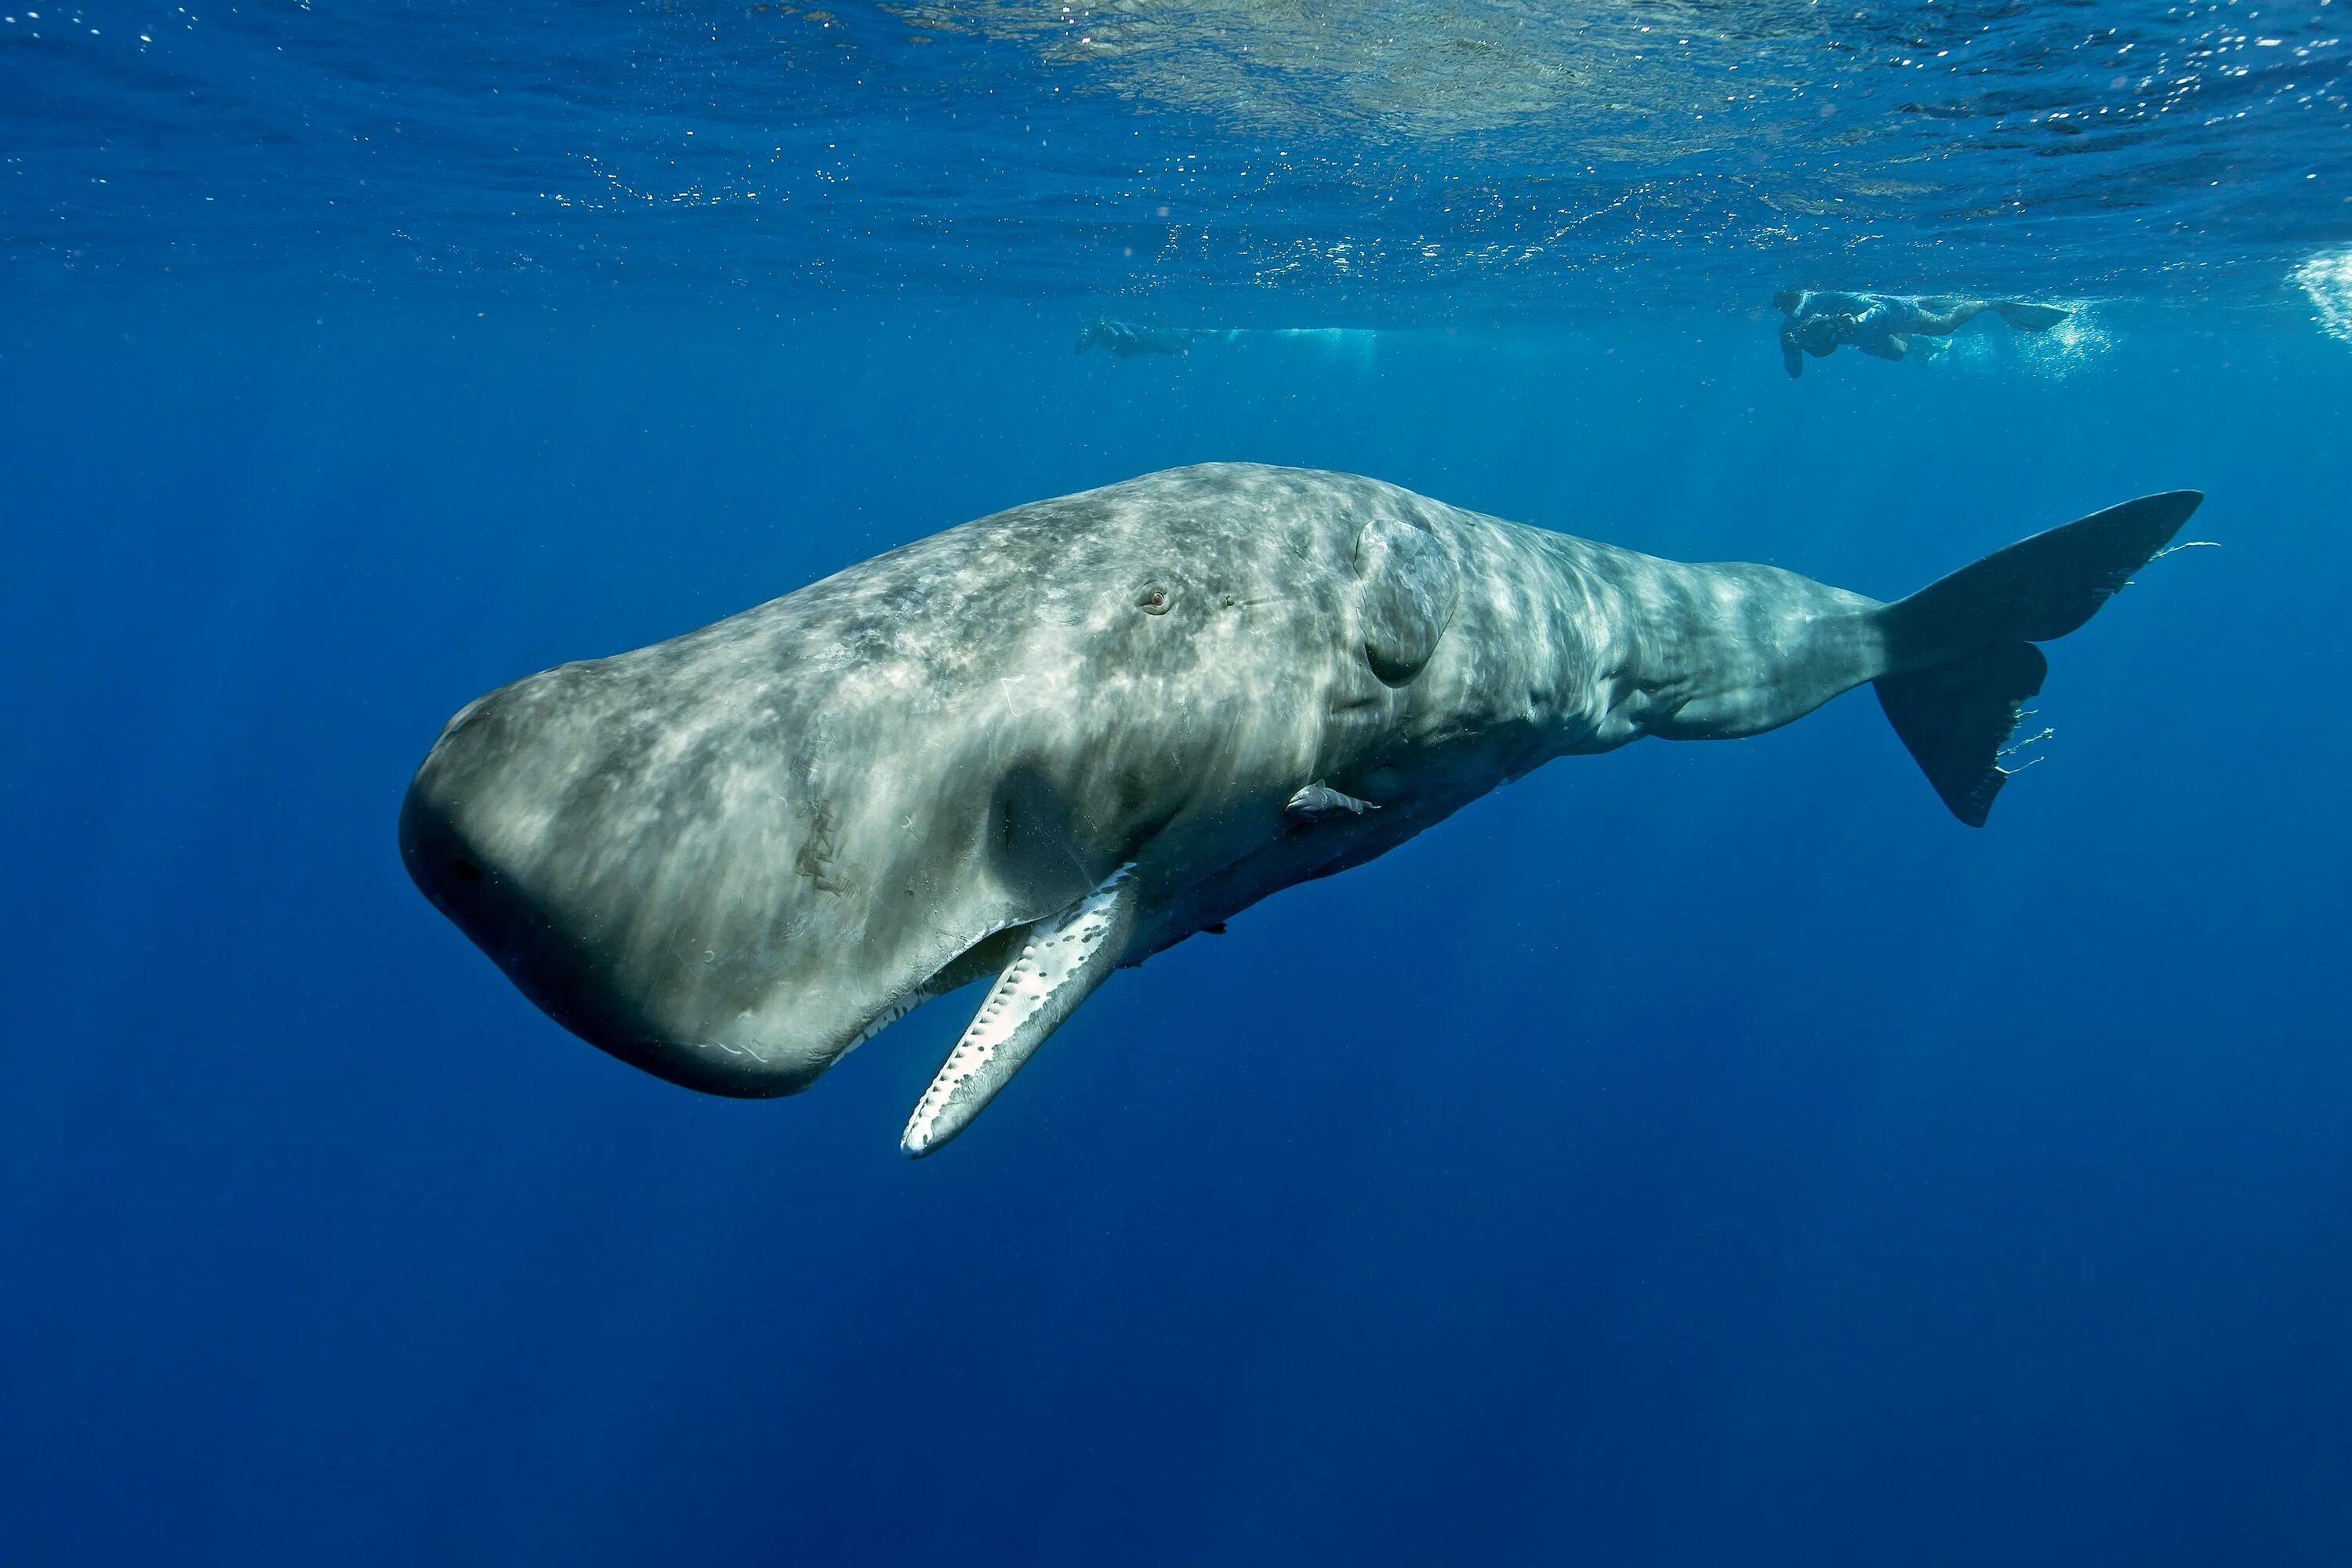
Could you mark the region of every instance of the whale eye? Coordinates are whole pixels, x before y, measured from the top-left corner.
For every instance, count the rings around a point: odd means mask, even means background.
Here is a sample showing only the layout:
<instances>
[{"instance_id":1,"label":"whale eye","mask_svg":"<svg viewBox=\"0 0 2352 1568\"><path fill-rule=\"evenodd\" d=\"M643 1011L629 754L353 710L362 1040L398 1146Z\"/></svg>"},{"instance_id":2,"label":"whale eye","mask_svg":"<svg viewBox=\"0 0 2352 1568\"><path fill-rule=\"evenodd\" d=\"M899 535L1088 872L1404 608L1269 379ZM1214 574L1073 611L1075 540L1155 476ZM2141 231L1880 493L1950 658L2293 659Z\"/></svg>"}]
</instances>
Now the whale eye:
<instances>
[{"instance_id":1,"label":"whale eye","mask_svg":"<svg viewBox=\"0 0 2352 1568\"><path fill-rule=\"evenodd\" d=\"M1146 588L1137 600L1137 605L1148 614L1157 616L1166 614L1171 603L1171 595L1165 587L1154 584Z\"/></svg>"},{"instance_id":2,"label":"whale eye","mask_svg":"<svg viewBox=\"0 0 2352 1568\"><path fill-rule=\"evenodd\" d=\"M461 880L471 882L480 881L485 874L480 868L467 859L458 858L452 860L450 868L452 873Z\"/></svg>"}]
</instances>

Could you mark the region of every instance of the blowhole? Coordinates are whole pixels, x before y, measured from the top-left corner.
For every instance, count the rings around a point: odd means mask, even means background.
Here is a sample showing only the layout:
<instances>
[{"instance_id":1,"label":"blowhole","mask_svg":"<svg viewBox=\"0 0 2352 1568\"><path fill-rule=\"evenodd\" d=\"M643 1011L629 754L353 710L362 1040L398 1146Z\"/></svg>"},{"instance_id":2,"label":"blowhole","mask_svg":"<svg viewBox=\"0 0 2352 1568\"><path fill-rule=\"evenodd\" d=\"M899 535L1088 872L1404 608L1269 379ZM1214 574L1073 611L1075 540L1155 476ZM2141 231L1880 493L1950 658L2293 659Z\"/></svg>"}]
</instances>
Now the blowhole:
<instances>
[{"instance_id":1,"label":"blowhole","mask_svg":"<svg viewBox=\"0 0 2352 1568\"><path fill-rule=\"evenodd\" d=\"M1171 603L1171 595L1165 587L1154 584L1146 588L1137 600L1137 605L1148 614L1157 616L1166 614Z\"/></svg>"}]
</instances>

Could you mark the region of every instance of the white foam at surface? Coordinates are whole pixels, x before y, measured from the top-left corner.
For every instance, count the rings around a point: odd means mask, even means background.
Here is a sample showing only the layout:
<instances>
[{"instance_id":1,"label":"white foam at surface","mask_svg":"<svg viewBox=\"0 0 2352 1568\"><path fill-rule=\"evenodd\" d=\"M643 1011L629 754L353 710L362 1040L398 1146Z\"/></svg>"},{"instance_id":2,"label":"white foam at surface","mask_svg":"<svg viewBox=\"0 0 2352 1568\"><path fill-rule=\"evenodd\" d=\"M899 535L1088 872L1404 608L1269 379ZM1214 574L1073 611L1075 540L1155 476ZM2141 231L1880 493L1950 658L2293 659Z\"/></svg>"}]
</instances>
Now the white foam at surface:
<instances>
[{"instance_id":1,"label":"white foam at surface","mask_svg":"<svg viewBox=\"0 0 2352 1568\"><path fill-rule=\"evenodd\" d=\"M2315 321L2329 336L2352 343L2352 245L2316 253L2301 263L2292 275L2294 282L2302 289L2316 310Z\"/></svg>"},{"instance_id":2,"label":"white foam at surface","mask_svg":"<svg viewBox=\"0 0 2352 1568\"><path fill-rule=\"evenodd\" d=\"M1966 373L2013 375L2021 372L2042 379L2063 379L2081 370L2115 345L2115 336L2102 325L2090 301L2048 300L2036 302L2056 304L2070 311L2066 318L2035 332L2011 328L1988 314L1947 339L1914 339L1915 350L1933 343L1941 346L1913 356L1919 363Z\"/></svg>"}]
</instances>

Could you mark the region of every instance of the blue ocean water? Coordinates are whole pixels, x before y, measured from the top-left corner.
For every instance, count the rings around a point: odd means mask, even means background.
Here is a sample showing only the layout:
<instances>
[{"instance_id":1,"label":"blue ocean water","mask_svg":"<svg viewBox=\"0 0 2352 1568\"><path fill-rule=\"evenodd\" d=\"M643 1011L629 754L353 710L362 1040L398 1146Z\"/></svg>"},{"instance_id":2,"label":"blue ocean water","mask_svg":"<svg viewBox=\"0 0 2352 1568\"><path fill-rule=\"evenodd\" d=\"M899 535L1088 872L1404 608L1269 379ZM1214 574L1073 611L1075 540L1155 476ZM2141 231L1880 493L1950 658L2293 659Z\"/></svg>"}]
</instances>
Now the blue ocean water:
<instances>
[{"instance_id":1,"label":"blue ocean water","mask_svg":"<svg viewBox=\"0 0 2352 1568\"><path fill-rule=\"evenodd\" d=\"M0 1055L0 1559L23 1563L2339 1563L2352 1557L2352 1069L2345 982L2344 496L2352 492L2352 164L2339 5L1354 5L374 6L287 3L17 10L0 22L0 591L9 1045ZM1864 693L1760 739L1557 762L1367 868L1290 891L1108 984L960 1142L917 1164L894 1142L970 1000L934 1004L785 1101L701 1098L621 1066L550 1023L415 891L392 835L407 776L455 708L517 675L667 637L966 518L1176 464L1229 458L1367 472L1457 504L1685 559L1759 559L1891 597L2030 531L2152 489L2205 489L2194 538L2052 653L2042 752L1979 833L1950 820ZM1970 328L1940 354L1780 364L1772 291L1811 286L2017 294L2074 308L2044 335ZM1236 331L1164 356L1071 352L1102 318Z\"/></svg>"}]
</instances>

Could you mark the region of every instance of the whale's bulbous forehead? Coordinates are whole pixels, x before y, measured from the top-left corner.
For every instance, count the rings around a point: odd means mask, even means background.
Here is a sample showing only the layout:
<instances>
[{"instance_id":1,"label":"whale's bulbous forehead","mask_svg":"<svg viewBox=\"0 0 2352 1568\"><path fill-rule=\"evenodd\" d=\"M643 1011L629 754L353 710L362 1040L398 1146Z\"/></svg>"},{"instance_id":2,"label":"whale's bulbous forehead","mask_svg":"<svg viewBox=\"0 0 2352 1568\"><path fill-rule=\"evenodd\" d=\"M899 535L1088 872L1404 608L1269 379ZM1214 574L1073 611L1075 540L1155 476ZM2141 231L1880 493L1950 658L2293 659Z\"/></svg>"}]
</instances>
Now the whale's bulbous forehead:
<instances>
[{"instance_id":1,"label":"whale's bulbous forehead","mask_svg":"<svg viewBox=\"0 0 2352 1568\"><path fill-rule=\"evenodd\" d=\"M419 887L554 1018L623 1058L691 1087L731 1094L793 1093L924 989L956 978L994 936L1066 908L1129 860L1150 885L1152 837L1180 831L1189 814L1224 822L1235 798L1285 799L1312 761L1318 701L1286 708L1282 686L1338 638L1360 522L1294 472L1226 466L1173 473L1002 513L911 544L697 632L613 658L560 666L503 688L460 711L421 765L402 812L402 851ZM1297 731L1243 745L1234 729L1243 721Z\"/></svg>"}]
</instances>

